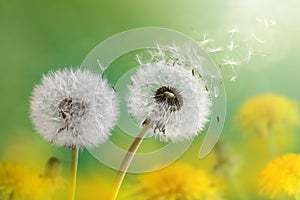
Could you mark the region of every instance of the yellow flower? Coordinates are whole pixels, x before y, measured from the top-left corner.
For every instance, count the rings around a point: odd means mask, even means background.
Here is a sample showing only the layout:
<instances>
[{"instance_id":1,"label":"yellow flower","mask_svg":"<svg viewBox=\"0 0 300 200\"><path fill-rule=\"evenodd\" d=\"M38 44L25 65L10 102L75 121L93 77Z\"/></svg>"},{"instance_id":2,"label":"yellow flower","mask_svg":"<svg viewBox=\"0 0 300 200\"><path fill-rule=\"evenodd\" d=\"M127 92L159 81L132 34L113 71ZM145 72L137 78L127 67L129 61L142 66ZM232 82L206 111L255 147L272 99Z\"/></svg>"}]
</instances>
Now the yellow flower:
<instances>
[{"instance_id":1,"label":"yellow flower","mask_svg":"<svg viewBox=\"0 0 300 200\"><path fill-rule=\"evenodd\" d=\"M261 194L266 195L272 198L280 194L286 194L290 196L294 196L297 200L300 196L300 155L291 153L282 156L271 161L263 170L259 178L258 185Z\"/></svg>"},{"instance_id":2,"label":"yellow flower","mask_svg":"<svg viewBox=\"0 0 300 200\"><path fill-rule=\"evenodd\" d=\"M192 166L185 164L174 164L170 166L159 171L146 174L139 176L137 187L137 190L140 195L140 199L147 200L179 200L208 200L215 199L213 200L221 199L220 190L220 185L218 181L210 176L202 170L193 168Z\"/></svg>"},{"instance_id":3,"label":"yellow flower","mask_svg":"<svg viewBox=\"0 0 300 200\"><path fill-rule=\"evenodd\" d=\"M299 125L299 117L298 108L296 103L282 96L274 94L265 94L258 96L254 97L245 102L240 108L236 117L238 126L243 132L253 134L258 134L262 136L266 136L270 133L282 133L292 129Z\"/></svg>"},{"instance_id":4,"label":"yellow flower","mask_svg":"<svg viewBox=\"0 0 300 200\"><path fill-rule=\"evenodd\" d=\"M7 200L17 200L28 199L29 197L33 197L37 195L36 187L37 189L40 183L39 176L40 175L33 171L28 168L24 166L13 163L3 162L5 163L0 163L0 199Z\"/></svg>"},{"instance_id":5,"label":"yellow flower","mask_svg":"<svg viewBox=\"0 0 300 200\"><path fill-rule=\"evenodd\" d=\"M53 195L56 190L61 188L64 184L63 179L59 176L45 176L48 174L41 174L23 165L15 163L7 162L0 162L0 200L26 200L31 199L29 200L52 199ZM47 165L49 164L50 159ZM49 172L49 166L48 169Z\"/></svg>"}]
</instances>

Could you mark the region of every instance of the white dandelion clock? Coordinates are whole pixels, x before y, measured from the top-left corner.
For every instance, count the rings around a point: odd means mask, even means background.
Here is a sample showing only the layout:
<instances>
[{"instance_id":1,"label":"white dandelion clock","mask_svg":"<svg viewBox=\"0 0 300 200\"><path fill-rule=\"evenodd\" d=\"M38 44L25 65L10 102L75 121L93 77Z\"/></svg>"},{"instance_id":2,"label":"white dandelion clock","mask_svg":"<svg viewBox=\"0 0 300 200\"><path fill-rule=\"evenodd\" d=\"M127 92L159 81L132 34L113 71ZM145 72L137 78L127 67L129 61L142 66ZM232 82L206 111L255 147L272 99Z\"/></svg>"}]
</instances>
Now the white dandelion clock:
<instances>
[{"instance_id":1,"label":"white dandelion clock","mask_svg":"<svg viewBox=\"0 0 300 200\"><path fill-rule=\"evenodd\" d=\"M81 148L86 147L94 147L104 142L109 138L111 130L117 122L118 110L118 103L116 94L106 81L101 79L98 75L92 73L86 70L69 70L65 69L57 72L51 72L42 79L41 84L35 86L31 100L31 118L34 125L37 130L45 139L58 146L73 147Z\"/></svg>"},{"instance_id":2,"label":"white dandelion clock","mask_svg":"<svg viewBox=\"0 0 300 200\"><path fill-rule=\"evenodd\" d=\"M146 120L151 120L153 124L153 128L152 135L158 136L161 141L177 141L188 140L192 138L202 131L205 125L208 121L211 103L209 93L205 88L205 82L195 76L188 70L182 67L176 66L169 66L162 63L149 63L138 69L131 79L132 83L129 86L129 111L137 120L141 124Z\"/></svg>"},{"instance_id":3,"label":"white dandelion clock","mask_svg":"<svg viewBox=\"0 0 300 200\"><path fill-rule=\"evenodd\" d=\"M31 99L30 105L31 109L31 119L36 129L41 136L52 143L58 146L62 146L71 148L70 178L68 194L68 200L75 200L76 179L78 160L78 149L98 146L100 143L104 143L110 136L110 132L116 123L119 112L117 97L114 91L105 80L101 79L100 76L86 70L69 70L65 69L60 71L52 72L42 78L41 84L35 86Z\"/></svg>"}]
</instances>

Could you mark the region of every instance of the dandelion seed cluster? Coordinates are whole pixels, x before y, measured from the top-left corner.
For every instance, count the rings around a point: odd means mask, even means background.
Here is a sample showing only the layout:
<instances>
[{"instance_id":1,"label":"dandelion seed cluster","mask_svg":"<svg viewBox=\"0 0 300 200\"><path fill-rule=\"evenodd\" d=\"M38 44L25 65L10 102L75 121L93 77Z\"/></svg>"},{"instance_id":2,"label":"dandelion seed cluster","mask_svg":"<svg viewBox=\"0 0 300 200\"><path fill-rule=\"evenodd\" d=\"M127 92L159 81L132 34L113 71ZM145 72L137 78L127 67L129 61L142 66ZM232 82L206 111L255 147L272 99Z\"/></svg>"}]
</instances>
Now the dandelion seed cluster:
<instances>
[{"instance_id":1,"label":"dandelion seed cluster","mask_svg":"<svg viewBox=\"0 0 300 200\"><path fill-rule=\"evenodd\" d=\"M42 78L41 83L34 88L30 103L31 111L31 119L37 130L45 139L58 146L73 147L83 148L84 147L93 147L106 141L110 135L110 132L116 123L119 112L117 96L113 90L106 81L101 79L100 76L86 70L71 70L66 69L50 73Z\"/></svg>"},{"instance_id":2,"label":"dandelion seed cluster","mask_svg":"<svg viewBox=\"0 0 300 200\"><path fill-rule=\"evenodd\" d=\"M149 119L153 122L153 134L162 141L179 141L191 139L201 131L208 120L208 117L210 113L210 107L211 103L209 93L205 89L205 82L198 77L194 76L190 70L176 64L169 65L164 62L159 62L155 63L148 63L139 68L135 74L131 78L132 83L129 86L129 99L128 104L130 113L135 117L140 124Z\"/></svg>"}]
</instances>

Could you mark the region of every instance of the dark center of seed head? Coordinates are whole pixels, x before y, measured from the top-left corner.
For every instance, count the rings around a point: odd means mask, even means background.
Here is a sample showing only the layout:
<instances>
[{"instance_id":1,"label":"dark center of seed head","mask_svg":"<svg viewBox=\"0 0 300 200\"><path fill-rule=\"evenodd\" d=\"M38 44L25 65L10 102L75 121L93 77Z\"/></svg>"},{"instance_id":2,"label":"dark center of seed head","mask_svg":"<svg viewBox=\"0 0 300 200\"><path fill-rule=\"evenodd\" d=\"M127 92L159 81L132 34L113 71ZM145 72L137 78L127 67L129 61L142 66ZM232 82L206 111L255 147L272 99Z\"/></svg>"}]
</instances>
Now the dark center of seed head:
<instances>
[{"instance_id":1,"label":"dark center of seed head","mask_svg":"<svg viewBox=\"0 0 300 200\"><path fill-rule=\"evenodd\" d=\"M65 129L69 130L70 129L74 129L74 123L78 122L88 111L88 107L87 103L81 100L69 97L64 99L59 103L58 107L58 111L59 117L61 117L65 122L65 127L61 128L60 132L61 131Z\"/></svg>"},{"instance_id":2,"label":"dark center of seed head","mask_svg":"<svg viewBox=\"0 0 300 200\"><path fill-rule=\"evenodd\" d=\"M167 86L163 86L156 90L155 97L155 99L157 103L162 105L166 107L166 109L172 111L170 112L174 112L180 110L183 104L183 100L181 95L175 88Z\"/></svg>"}]
</instances>

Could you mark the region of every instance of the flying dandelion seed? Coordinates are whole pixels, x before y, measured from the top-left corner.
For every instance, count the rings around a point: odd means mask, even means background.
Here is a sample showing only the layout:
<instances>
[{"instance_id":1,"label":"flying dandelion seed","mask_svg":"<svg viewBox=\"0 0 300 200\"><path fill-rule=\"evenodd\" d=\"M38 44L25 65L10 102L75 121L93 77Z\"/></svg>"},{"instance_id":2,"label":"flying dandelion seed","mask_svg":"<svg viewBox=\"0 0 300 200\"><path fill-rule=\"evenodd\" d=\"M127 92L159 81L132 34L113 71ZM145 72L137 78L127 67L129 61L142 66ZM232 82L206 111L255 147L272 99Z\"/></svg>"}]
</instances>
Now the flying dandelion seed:
<instances>
[{"instance_id":1,"label":"flying dandelion seed","mask_svg":"<svg viewBox=\"0 0 300 200\"><path fill-rule=\"evenodd\" d=\"M227 58L223 59L223 65L230 65L232 67L240 65L240 63L241 62L230 59Z\"/></svg>"},{"instance_id":2,"label":"flying dandelion seed","mask_svg":"<svg viewBox=\"0 0 300 200\"><path fill-rule=\"evenodd\" d=\"M267 28L269 28L275 25L276 25L276 21L274 19L260 18L256 18L256 21L260 23L261 24L262 24Z\"/></svg>"},{"instance_id":3,"label":"flying dandelion seed","mask_svg":"<svg viewBox=\"0 0 300 200\"><path fill-rule=\"evenodd\" d=\"M207 45L208 45L208 42L209 44L212 40L206 37L208 36L205 34L204 33L203 40L199 42L198 41L199 46L203 47Z\"/></svg>"},{"instance_id":4,"label":"flying dandelion seed","mask_svg":"<svg viewBox=\"0 0 300 200\"><path fill-rule=\"evenodd\" d=\"M227 30L227 34L228 32L232 38L235 34L236 34L240 32L241 31L237 28L234 28Z\"/></svg>"},{"instance_id":5,"label":"flying dandelion seed","mask_svg":"<svg viewBox=\"0 0 300 200\"><path fill-rule=\"evenodd\" d=\"M267 45L268 40L266 39L269 32L264 30L264 37L260 34L256 33L260 30L255 30L251 32L244 34L237 34L241 32L245 33L237 27L233 27L223 31L228 34L221 34L226 36L224 40L229 42L225 44L217 38L212 37L208 39L206 34L204 34L203 39L199 41L199 45L208 53L212 56L212 58L217 65L221 66L220 71L222 75L228 78L234 82L238 74L237 73L237 66L241 67L243 64L248 63L252 60L254 55L261 56L266 56L265 53L256 53L260 52L264 45ZM270 28L276 25L276 20L272 19L264 18L255 18L256 22L262 25L265 30ZM231 72L224 68L221 67L227 65L231 66ZM229 59L227 58L235 58L235 60ZM251 48L248 47L251 46Z\"/></svg>"},{"instance_id":6,"label":"flying dandelion seed","mask_svg":"<svg viewBox=\"0 0 300 200\"><path fill-rule=\"evenodd\" d=\"M229 44L227 46L228 50L231 52L236 48L239 46L237 44L236 46L233 40L231 40Z\"/></svg>"},{"instance_id":7,"label":"flying dandelion seed","mask_svg":"<svg viewBox=\"0 0 300 200\"><path fill-rule=\"evenodd\" d=\"M251 48L249 48L247 56L247 62L251 62L250 61L252 57L253 53Z\"/></svg>"},{"instance_id":8,"label":"flying dandelion seed","mask_svg":"<svg viewBox=\"0 0 300 200\"><path fill-rule=\"evenodd\" d=\"M254 40L261 44L264 44L265 42L265 41L259 38L258 39L258 35L257 37L255 33L252 33L252 36Z\"/></svg>"},{"instance_id":9,"label":"flying dandelion seed","mask_svg":"<svg viewBox=\"0 0 300 200\"><path fill-rule=\"evenodd\" d=\"M207 52L211 53L215 53L225 50L221 47L218 47L216 48L207 48Z\"/></svg>"}]
</instances>

